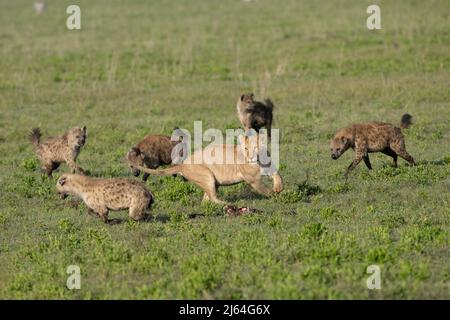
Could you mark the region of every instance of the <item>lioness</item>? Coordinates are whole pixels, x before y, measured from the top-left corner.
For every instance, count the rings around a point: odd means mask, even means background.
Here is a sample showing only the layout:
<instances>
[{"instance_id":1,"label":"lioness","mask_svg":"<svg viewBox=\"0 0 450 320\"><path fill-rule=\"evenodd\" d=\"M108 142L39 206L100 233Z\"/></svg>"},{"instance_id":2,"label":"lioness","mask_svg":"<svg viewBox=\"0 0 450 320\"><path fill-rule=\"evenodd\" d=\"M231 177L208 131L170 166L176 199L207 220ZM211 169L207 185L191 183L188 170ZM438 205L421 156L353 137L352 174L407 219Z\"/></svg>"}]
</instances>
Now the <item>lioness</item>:
<instances>
[{"instance_id":1,"label":"lioness","mask_svg":"<svg viewBox=\"0 0 450 320\"><path fill-rule=\"evenodd\" d=\"M283 185L282 178L273 166L270 175L273 181L273 189L271 189L262 182L261 172L262 168L258 160L259 155L261 150L260 146L261 142L258 135L249 136L241 135L239 137L240 145L223 144L211 145L195 152L184 160L182 164L176 165L165 169L155 170L146 168L141 166L137 166L138 170L154 175L167 176L180 173L183 177L199 186L204 192L203 201L210 201L221 204L226 203L218 198L216 192L218 186L223 186L236 184L244 181L251 185L258 193L268 196L274 193L280 193L283 189Z\"/></svg>"}]
</instances>

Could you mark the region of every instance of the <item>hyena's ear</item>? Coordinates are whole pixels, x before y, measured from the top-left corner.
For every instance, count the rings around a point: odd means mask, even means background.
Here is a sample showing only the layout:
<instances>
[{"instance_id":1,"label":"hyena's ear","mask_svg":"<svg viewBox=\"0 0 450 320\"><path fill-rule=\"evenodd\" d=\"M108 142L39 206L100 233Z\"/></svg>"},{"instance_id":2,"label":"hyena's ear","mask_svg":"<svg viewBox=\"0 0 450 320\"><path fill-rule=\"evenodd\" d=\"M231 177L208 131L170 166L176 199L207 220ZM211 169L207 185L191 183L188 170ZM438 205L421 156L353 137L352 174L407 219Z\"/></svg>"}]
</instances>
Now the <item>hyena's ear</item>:
<instances>
[{"instance_id":1,"label":"hyena's ear","mask_svg":"<svg viewBox=\"0 0 450 320\"><path fill-rule=\"evenodd\" d=\"M87 129L87 127L85 126L83 126L82 129L85 133Z\"/></svg>"},{"instance_id":2,"label":"hyena's ear","mask_svg":"<svg viewBox=\"0 0 450 320\"><path fill-rule=\"evenodd\" d=\"M240 100L243 101L245 96L244 93L242 96L241 94Z\"/></svg>"},{"instance_id":3,"label":"hyena's ear","mask_svg":"<svg viewBox=\"0 0 450 320\"><path fill-rule=\"evenodd\" d=\"M134 147L133 146L130 150L130 153L133 153L137 155L137 156L141 154L140 150L138 148Z\"/></svg>"},{"instance_id":4,"label":"hyena's ear","mask_svg":"<svg viewBox=\"0 0 450 320\"><path fill-rule=\"evenodd\" d=\"M345 137L342 137L341 140L344 145L346 145L347 144L349 140Z\"/></svg>"},{"instance_id":5,"label":"hyena's ear","mask_svg":"<svg viewBox=\"0 0 450 320\"><path fill-rule=\"evenodd\" d=\"M60 178L58 181L59 185L63 186L66 182L66 177L62 177L64 178Z\"/></svg>"}]
</instances>

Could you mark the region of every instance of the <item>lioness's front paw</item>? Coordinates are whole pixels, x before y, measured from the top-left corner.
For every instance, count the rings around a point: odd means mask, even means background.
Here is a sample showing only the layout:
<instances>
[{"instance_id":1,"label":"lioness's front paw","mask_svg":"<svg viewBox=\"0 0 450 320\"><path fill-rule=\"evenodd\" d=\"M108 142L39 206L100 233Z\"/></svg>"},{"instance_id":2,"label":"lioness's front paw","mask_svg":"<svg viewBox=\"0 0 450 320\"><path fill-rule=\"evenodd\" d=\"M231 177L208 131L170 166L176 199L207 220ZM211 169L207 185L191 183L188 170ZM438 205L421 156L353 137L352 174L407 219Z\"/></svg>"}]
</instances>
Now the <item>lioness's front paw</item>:
<instances>
[{"instance_id":1,"label":"lioness's front paw","mask_svg":"<svg viewBox=\"0 0 450 320\"><path fill-rule=\"evenodd\" d=\"M275 193L279 193L283 191L283 187L281 186L276 186L273 188L273 192Z\"/></svg>"}]
</instances>

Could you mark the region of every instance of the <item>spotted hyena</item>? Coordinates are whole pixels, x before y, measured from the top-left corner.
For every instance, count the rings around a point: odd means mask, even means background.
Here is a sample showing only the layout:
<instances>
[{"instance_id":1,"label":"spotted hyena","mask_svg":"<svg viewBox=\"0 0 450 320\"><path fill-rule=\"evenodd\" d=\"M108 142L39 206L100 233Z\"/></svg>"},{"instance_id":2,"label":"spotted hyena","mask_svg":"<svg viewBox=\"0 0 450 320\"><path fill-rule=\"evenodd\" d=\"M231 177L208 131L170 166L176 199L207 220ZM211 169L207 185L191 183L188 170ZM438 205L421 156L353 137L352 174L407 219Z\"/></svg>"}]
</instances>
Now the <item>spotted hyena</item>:
<instances>
[{"instance_id":1,"label":"spotted hyena","mask_svg":"<svg viewBox=\"0 0 450 320\"><path fill-rule=\"evenodd\" d=\"M170 136L160 135L147 135L136 145L129 150L126 157L131 170L134 176L139 176L141 172L136 166L140 166L152 169L155 169L162 165L168 165L172 163L172 152L174 148L182 140L172 141ZM144 173L142 178L144 182L148 179L149 175L148 173Z\"/></svg>"},{"instance_id":2,"label":"spotted hyena","mask_svg":"<svg viewBox=\"0 0 450 320\"><path fill-rule=\"evenodd\" d=\"M86 138L86 127L81 128L79 127L75 127L70 129L62 135L48 138L43 142L41 142L41 132L39 128L35 128L30 132L29 137L32 144L36 146L36 154L40 161L42 166L42 171L47 174L50 179L52 176L52 172L58 168L61 163L66 163L70 168L72 173L79 173L84 174L84 170L76 164L76 160L80 152L81 147L85 146Z\"/></svg>"},{"instance_id":3,"label":"spotted hyena","mask_svg":"<svg viewBox=\"0 0 450 320\"><path fill-rule=\"evenodd\" d=\"M412 117L408 114L404 114L401 119L400 126L396 127L388 123L378 122L374 122L355 124L350 127L339 130L331 141L330 147L332 159L336 160L346 151L351 147L355 152L355 158L347 169L346 176L363 160L367 167L372 170L372 167L369 158L369 153L377 152L381 152L393 158L394 166L397 167L397 157L399 156L407 161L412 165L416 165L414 159L406 150L404 136L401 129L408 128L411 124Z\"/></svg>"},{"instance_id":4,"label":"spotted hyena","mask_svg":"<svg viewBox=\"0 0 450 320\"><path fill-rule=\"evenodd\" d=\"M109 210L118 210L129 209L129 216L135 220L143 220L146 216L146 211L154 202L152 193L140 182L126 179L106 179L94 178L82 175L74 174L63 174L58 180L56 186L57 192L63 197L70 194L80 197L85 203L88 208L88 213L98 217L104 222L112 225L117 220L109 220L108 217Z\"/></svg>"},{"instance_id":5,"label":"spotted hyena","mask_svg":"<svg viewBox=\"0 0 450 320\"><path fill-rule=\"evenodd\" d=\"M258 131L264 126L267 130L269 140L271 137L271 129L273 118L273 113L274 105L270 99L265 99L264 103L254 100L254 93L244 94L239 97L236 107L238 116L241 123L245 130L254 129Z\"/></svg>"}]
</instances>

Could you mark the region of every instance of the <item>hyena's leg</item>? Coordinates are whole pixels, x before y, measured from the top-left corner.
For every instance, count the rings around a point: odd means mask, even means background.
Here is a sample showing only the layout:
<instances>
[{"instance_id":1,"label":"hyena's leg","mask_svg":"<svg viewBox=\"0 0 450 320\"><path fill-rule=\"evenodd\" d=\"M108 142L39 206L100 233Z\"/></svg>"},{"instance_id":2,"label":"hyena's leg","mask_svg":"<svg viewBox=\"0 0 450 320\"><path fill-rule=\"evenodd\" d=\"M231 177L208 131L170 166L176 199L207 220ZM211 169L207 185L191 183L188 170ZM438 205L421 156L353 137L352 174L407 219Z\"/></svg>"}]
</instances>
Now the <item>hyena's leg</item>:
<instances>
[{"instance_id":1,"label":"hyena's leg","mask_svg":"<svg viewBox=\"0 0 450 320\"><path fill-rule=\"evenodd\" d=\"M397 141L393 143L391 143L390 148L399 156L407 161L412 165L415 165L415 162L413 158L406 150L405 145L403 140L401 141Z\"/></svg>"},{"instance_id":2,"label":"hyena's leg","mask_svg":"<svg viewBox=\"0 0 450 320\"><path fill-rule=\"evenodd\" d=\"M93 209L89 208L88 209L88 214L96 217L99 217L99 214L94 211Z\"/></svg>"},{"instance_id":3,"label":"hyena's leg","mask_svg":"<svg viewBox=\"0 0 450 320\"><path fill-rule=\"evenodd\" d=\"M271 141L271 133L272 121L268 121L266 128L267 126L267 132L270 143Z\"/></svg>"},{"instance_id":4,"label":"hyena's leg","mask_svg":"<svg viewBox=\"0 0 450 320\"><path fill-rule=\"evenodd\" d=\"M147 207L148 207L150 199L149 201L149 199L146 201L141 201L138 203L133 204L129 209L129 217L136 221L143 220L146 216L145 212Z\"/></svg>"},{"instance_id":5,"label":"hyena's leg","mask_svg":"<svg viewBox=\"0 0 450 320\"><path fill-rule=\"evenodd\" d=\"M403 151L397 152L398 156L399 156L407 161L412 165L416 165L416 164L413 158L406 150L401 150Z\"/></svg>"},{"instance_id":6,"label":"hyena's leg","mask_svg":"<svg viewBox=\"0 0 450 320\"><path fill-rule=\"evenodd\" d=\"M148 179L149 176L150 178L150 173L144 172L144 174L142 176L142 181L146 182Z\"/></svg>"},{"instance_id":7,"label":"hyena's leg","mask_svg":"<svg viewBox=\"0 0 450 320\"><path fill-rule=\"evenodd\" d=\"M74 159L65 159L66 163L69 167L71 169L71 173L75 173L84 175L85 173L83 169L77 165Z\"/></svg>"},{"instance_id":8,"label":"hyena's leg","mask_svg":"<svg viewBox=\"0 0 450 320\"><path fill-rule=\"evenodd\" d=\"M59 163L54 162L50 161L45 163L44 163L42 167L42 172L46 174L50 180L52 177L52 172L58 168L59 167Z\"/></svg>"},{"instance_id":9,"label":"hyena's leg","mask_svg":"<svg viewBox=\"0 0 450 320\"><path fill-rule=\"evenodd\" d=\"M366 144L360 139L356 139L355 144L355 158L349 166L346 171L345 176L347 177L352 170L359 164L368 153L367 152Z\"/></svg>"},{"instance_id":10,"label":"hyena's leg","mask_svg":"<svg viewBox=\"0 0 450 320\"><path fill-rule=\"evenodd\" d=\"M218 198L216 192L216 181L214 176L212 172L207 168L201 165L197 165L194 170L187 172L183 172L183 176L188 180L194 183L198 186L204 191L207 196L207 199L204 196L203 200L207 200L220 204L224 204L226 203Z\"/></svg>"},{"instance_id":11,"label":"hyena's leg","mask_svg":"<svg viewBox=\"0 0 450 320\"><path fill-rule=\"evenodd\" d=\"M41 171L44 175L45 173L50 180L52 177L52 166L47 164L46 164L41 167Z\"/></svg>"},{"instance_id":12,"label":"hyena's leg","mask_svg":"<svg viewBox=\"0 0 450 320\"><path fill-rule=\"evenodd\" d=\"M346 171L345 176L348 176L351 171L360 163L363 158L363 154L359 154L357 153L355 158L349 166Z\"/></svg>"},{"instance_id":13,"label":"hyena's leg","mask_svg":"<svg viewBox=\"0 0 450 320\"><path fill-rule=\"evenodd\" d=\"M372 168L369 157L368 155L367 155L363 157L364 162L369 170L372 170Z\"/></svg>"},{"instance_id":14,"label":"hyena's leg","mask_svg":"<svg viewBox=\"0 0 450 320\"><path fill-rule=\"evenodd\" d=\"M247 132L252 129L251 122L251 116L249 115L245 118L244 122L245 120L244 127L244 131Z\"/></svg>"},{"instance_id":15,"label":"hyena's leg","mask_svg":"<svg viewBox=\"0 0 450 320\"><path fill-rule=\"evenodd\" d=\"M99 207L94 207L93 206L92 211L94 211L105 224L109 224L110 222L109 218L108 220L108 216L109 210L106 208L108 207L97 206Z\"/></svg>"},{"instance_id":16,"label":"hyena's leg","mask_svg":"<svg viewBox=\"0 0 450 320\"><path fill-rule=\"evenodd\" d=\"M144 161L146 167L150 169L157 169L159 166L159 160L156 158L150 157L152 158L146 157ZM150 174L144 172L142 179L145 183L147 181L150 175Z\"/></svg>"},{"instance_id":17,"label":"hyena's leg","mask_svg":"<svg viewBox=\"0 0 450 320\"><path fill-rule=\"evenodd\" d=\"M386 148L381 151L382 153L387 155L393 158L393 161L394 167L397 167L397 160L398 156L397 155L391 148L388 147Z\"/></svg>"}]
</instances>

